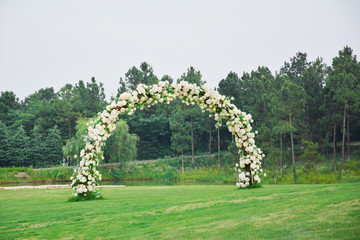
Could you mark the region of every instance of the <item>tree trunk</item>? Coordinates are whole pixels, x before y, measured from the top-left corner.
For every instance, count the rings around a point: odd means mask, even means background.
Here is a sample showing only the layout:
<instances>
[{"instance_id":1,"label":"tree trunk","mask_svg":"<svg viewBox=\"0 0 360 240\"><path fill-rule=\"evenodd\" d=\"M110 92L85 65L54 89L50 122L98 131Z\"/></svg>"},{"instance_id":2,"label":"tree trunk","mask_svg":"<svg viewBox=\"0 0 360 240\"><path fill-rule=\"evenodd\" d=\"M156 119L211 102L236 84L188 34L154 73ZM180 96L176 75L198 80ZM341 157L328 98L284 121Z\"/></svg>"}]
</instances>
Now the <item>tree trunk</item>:
<instances>
[{"instance_id":1,"label":"tree trunk","mask_svg":"<svg viewBox=\"0 0 360 240\"><path fill-rule=\"evenodd\" d=\"M194 138L193 123L193 118L191 115L191 135L192 141L191 139L192 151L192 163L194 164L195 159L194 155L195 157L194 152Z\"/></svg>"},{"instance_id":2,"label":"tree trunk","mask_svg":"<svg viewBox=\"0 0 360 240\"><path fill-rule=\"evenodd\" d=\"M211 161L211 143L212 139L211 134L211 127L209 130L209 161Z\"/></svg>"},{"instance_id":3,"label":"tree trunk","mask_svg":"<svg viewBox=\"0 0 360 240\"><path fill-rule=\"evenodd\" d=\"M349 123L349 116L347 119L347 151L348 161L350 161L350 138Z\"/></svg>"},{"instance_id":4,"label":"tree trunk","mask_svg":"<svg viewBox=\"0 0 360 240\"><path fill-rule=\"evenodd\" d=\"M182 163L182 173L184 173L184 164L183 151L181 151Z\"/></svg>"},{"instance_id":5,"label":"tree trunk","mask_svg":"<svg viewBox=\"0 0 360 240\"><path fill-rule=\"evenodd\" d=\"M310 138L308 135L309 131L311 131L310 122L309 109L310 108L306 107L306 114L307 128L306 133L305 137L306 135L306 140L309 140Z\"/></svg>"},{"instance_id":6,"label":"tree trunk","mask_svg":"<svg viewBox=\"0 0 360 240\"><path fill-rule=\"evenodd\" d=\"M333 141L333 147L334 163L334 169L336 173L337 170L337 166L336 151L336 122L334 125Z\"/></svg>"},{"instance_id":7,"label":"tree trunk","mask_svg":"<svg viewBox=\"0 0 360 240\"><path fill-rule=\"evenodd\" d=\"M346 103L344 106L343 122L343 129L342 144L342 171L344 171L344 167L345 151L345 139L346 127L345 129L346 121Z\"/></svg>"},{"instance_id":8,"label":"tree trunk","mask_svg":"<svg viewBox=\"0 0 360 240\"><path fill-rule=\"evenodd\" d=\"M280 133L280 174L283 175L283 146L282 137L282 133Z\"/></svg>"},{"instance_id":9,"label":"tree trunk","mask_svg":"<svg viewBox=\"0 0 360 240\"><path fill-rule=\"evenodd\" d=\"M294 184L296 184L297 183L296 178L295 160L294 149L293 135L293 131L291 129L290 133L291 145L292 162L293 172L294 180ZM292 127L292 117L290 114L289 119L290 127Z\"/></svg>"},{"instance_id":10,"label":"tree trunk","mask_svg":"<svg viewBox=\"0 0 360 240\"><path fill-rule=\"evenodd\" d=\"M218 128L218 169L220 170L221 167L220 162L220 125Z\"/></svg>"},{"instance_id":11,"label":"tree trunk","mask_svg":"<svg viewBox=\"0 0 360 240\"><path fill-rule=\"evenodd\" d=\"M307 106L306 108L306 112L307 122L307 126L309 130L310 128L310 124L309 117L310 119L309 114L309 110Z\"/></svg>"},{"instance_id":12,"label":"tree trunk","mask_svg":"<svg viewBox=\"0 0 360 240\"><path fill-rule=\"evenodd\" d=\"M273 158L273 168L274 182L275 186L277 183L276 175L275 166L275 158ZM273 151L273 145L271 141L270 142L270 146Z\"/></svg>"},{"instance_id":13,"label":"tree trunk","mask_svg":"<svg viewBox=\"0 0 360 240\"><path fill-rule=\"evenodd\" d=\"M319 184L318 171L316 163L315 164L316 178L316 183Z\"/></svg>"}]
</instances>

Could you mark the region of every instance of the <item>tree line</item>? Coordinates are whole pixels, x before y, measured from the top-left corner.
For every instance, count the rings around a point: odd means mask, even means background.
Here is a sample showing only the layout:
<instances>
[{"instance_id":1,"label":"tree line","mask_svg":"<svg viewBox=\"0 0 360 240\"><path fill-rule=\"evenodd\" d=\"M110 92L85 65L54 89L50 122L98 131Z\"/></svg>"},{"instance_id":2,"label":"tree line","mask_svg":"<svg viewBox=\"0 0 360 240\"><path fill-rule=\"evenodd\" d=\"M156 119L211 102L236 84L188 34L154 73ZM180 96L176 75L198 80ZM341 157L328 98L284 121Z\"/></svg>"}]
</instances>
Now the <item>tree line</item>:
<instances>
[{"instance_id":1,"label":"tree line","mask_svg":"<svg viewBox=\"0 0 360 240\"><path fill-rule=\"evenodd\" d=\"M350 142L360 140L360 64L350 47L346 46L333 58L331 66L327 66L320 57L310 62L306 53L299 52L284 63L280 69L273 74L266 66L261 66L250 72L244 72L240 75L233 71L221 80L216 88L221 94L234 98L233 103L241 110L252 114L254 121L253 128L259 131L256 141L268 156L263 163L265 167L273 165L279 167L281 172L285 164L291 164L294 175L294 182L296 182L296 162L306 146L314 148L323 155L333 156L334 171L344 168L345 158L350 156ZM8 133L0 135L0 141L12 144L0 144L0 166L17 165L49 165L54 163L55 156L50 156L49 138L51 132L56 132L58 141L58 149L62 149L62 155L73 154L78 150L86 128L86 123L107 105L103 85L92 78L90 82L80 81L73 85L67 84L56 93L53 88L40 89L20 102L13 92L7 91L0 93L0 131ZM166 156L190 154L194 163L196 153L211 153L230 150L235 151L232 144L233 138L224 123L216 129L214 120L205 113L197 106L184 104L179 99L170 104L160 103L152 107L137 111L131 116L121 114L122 129L105 151L105 162L123 161L133 159L152 159ZM154 74L152 66L145 62L138 67L132 66L120 80L117 96L126 91L135 90L138 84L152 85L160 81L179 82L184 80L201 86L206 83L199 70L191 67L177 80L166 74L160 78ZM40 146L35 139L43 143L42 158L37 155L17 156L21 145ZM341 167L336 161L338 153L341 155ZM42 137L35 137L37 131ZM219 169L222 164L217 161ZM129 153L121 155L121 151Z\"/></svg>"}]
</instances>

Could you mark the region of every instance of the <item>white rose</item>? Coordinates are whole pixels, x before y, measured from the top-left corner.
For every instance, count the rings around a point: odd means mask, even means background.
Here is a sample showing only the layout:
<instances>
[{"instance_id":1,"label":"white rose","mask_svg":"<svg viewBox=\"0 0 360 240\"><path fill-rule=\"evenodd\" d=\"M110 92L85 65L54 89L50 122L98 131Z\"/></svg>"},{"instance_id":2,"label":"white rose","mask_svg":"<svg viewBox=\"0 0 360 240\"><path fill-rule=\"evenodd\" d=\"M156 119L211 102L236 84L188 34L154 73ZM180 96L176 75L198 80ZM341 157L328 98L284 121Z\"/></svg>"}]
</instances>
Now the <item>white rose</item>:
<instances>
[{"instance_id":1,"label":"white rose","mask_svg":"<svg viewBox=\"0 0 360 240\"><path fill-rule=\"evenodd\" d=\"M131 94L127 92L124 92L126 93L122 93L120 96L120 99L125 100L129 99L131 96Z\"/></svg>"},{"instance_id":2,"label":"white rose","mask_svg":"<svg viewBox=\"0 0 360 240\"><path fill-rule=\"evenodd\" d=\"M239 173L239 178L242 182L246 177L244 172L243 171L240 175Z\"/></svg>"}]
</instances>

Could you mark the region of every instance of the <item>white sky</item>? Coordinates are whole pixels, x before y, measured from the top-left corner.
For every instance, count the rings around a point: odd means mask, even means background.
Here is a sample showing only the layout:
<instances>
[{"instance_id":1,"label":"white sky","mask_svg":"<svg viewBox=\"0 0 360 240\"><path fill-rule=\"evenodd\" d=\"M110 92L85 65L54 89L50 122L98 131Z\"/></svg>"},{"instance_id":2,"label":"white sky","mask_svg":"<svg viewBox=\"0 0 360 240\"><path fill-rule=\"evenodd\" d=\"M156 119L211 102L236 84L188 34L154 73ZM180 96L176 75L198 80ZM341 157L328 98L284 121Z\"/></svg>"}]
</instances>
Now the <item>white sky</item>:
<instances>
[{"instance_id":1,"label":"white sky","mask_svg":"<svg viewBox=\"0 0 360 240\"><path fill-rule=\"evenodd\" d=\"M166 73L176 79L191 65L201 72L208 85L214 87L231 71L235 71L241 76L242 72L254 70L261 65L269 67L272 72L276 71L298 51L307 52L309 61L321 56L328 65L331 61L345 45L349 45L359 57L360 51L360 1L329 0L317 1L263 1L259 0L245 1L212 0L204 1L179 0L175 1L163 0L152 1L148 0L97 1L63 0L59 1L39 0L0 0L0 91L14 91L20 100L41 88L52 87L57 91L67 83L75 84L79 80L89 81L92 76L104 83L107 99L116 92L119 80L131 66L139 66L141 62L146 61L153 66L156 75L160 78Z\"/></svg>"}]
</instances>

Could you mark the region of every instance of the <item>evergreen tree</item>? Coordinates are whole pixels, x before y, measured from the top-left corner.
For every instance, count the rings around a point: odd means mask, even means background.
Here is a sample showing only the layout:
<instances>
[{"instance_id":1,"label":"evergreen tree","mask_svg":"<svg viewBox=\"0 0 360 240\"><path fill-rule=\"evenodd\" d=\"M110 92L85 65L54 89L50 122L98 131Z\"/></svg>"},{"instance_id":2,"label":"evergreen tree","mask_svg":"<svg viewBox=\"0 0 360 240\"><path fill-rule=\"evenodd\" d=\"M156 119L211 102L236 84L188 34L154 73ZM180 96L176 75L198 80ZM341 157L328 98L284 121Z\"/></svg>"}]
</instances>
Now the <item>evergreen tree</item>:
<instances>
[{"instance_id":1,"label":"evergreen tree","mask_svg":"<svg viewBox=\"0 0 360 240\"><path fill-rule=\"evenodd\" d=\"M170 84L173 83L173 78L170 76L166 74L166 75L163 76L160 81L168 81Z\"/></svg>"},{"instance_id":2,"label":"evergreen tree","mask_svg":"<svg viewBox=\"0 0 360 240\"><path fill-rule=\"evenodd\" d=\"M21 106L19 102L19 100L14 93L15 92L9 91L4 91L6 92L1 92L0 99L0 121L1 121L7 126L11 125L13 120L10 113L21 108Z\"/></svg>"},{"instance_id":3,"label":"evergreen tree","mask_svg":"<svg viewBox=\"0 0 360 240\"><path fill-rule=\"evenodd\" d=\"M316 61L311 63L308 68L304 71L303 76L301 80L301 86L304 88L306 97L305 111L306 117L306 135L310 139L315 139L318 141L322 141L322 134L324 129L320 127L321 123L321 113L320 109L323 102L324 96L323 86L324 86L327 73L327 69L321 58L317 58Z\"/></svg>"},{"instance_id":4,"label":"evergreen tree","mask_svg":"<svg viewBox=\"0 0 360 240\"><path fill-rule=\"evenodd\" d=\"M14 135L10 137L10 147L8 157L10 161L10 165L15 166L28 166L32 163L29 160L29 137L27 136L23 126L19 126Z\"/></svg>"},{"instance_id":5,"label":"evergreen tree","mask_svg":"<svg viewBox=\"0 0 360 240\"><path fill-rule=\"evenodd\" d=\"M1 121L0 122L0 166L9 166L9 139L8 130L5 124Z\"/></svg>"},{"instance_id":6,"label":"evergreen tree","mask_svg":"<svg viewBox=\"0 0 360 240\"><path fill-rule=\"evenodd\" d=\"M294 180L295 185L297 183L296 178L295 158L294 141L294 134L299 130L295 127L299 126L299 120L304 111L305 101L305 92L303 88L292 82L288 80L286 80L280 91L280 95L281 99L280 103L281 107L280 107L283 111L284 116L288 117L288 124L290 132L290 140L291 148L292 164Z\"/></svg>"},{"instance_id":7,"label":"evergreen tree","mask_svg":"<svg viewBox=\"0 0 360 240\"><path fill-rule=\"evenodd\" d=\"M32 166L45 166L44 163L45 161L44 156L45 150L44 145L46 140L44 135L40 130L40 128L36 125L35 124L33 131L32 129L31 135L29 153L29 161Z\"/></svg>"},{"instance_id":8,"label":"evergreen tree","mask_svg":"<svg viewBox=\"0 0 360 240\"><path fill-rule=\"evenodd\" d=\"M80 100L76 98L76 90L71 84L67 84L57 93L58 97L54 102L54 106L56 114L56 121L55 119L56 124L59 128L62 134L62 138L63 140L67 139L71 139L75 133L76 120L81 116L81 113L85 110L81 109L76 109L76 105L80 104Z\"/></svg>"},{"instance_id":9,"label":"evergreen tree","mask_svg":"<svg viewBox=\"0 0 360 240\"><path fill-rule=\"evenodd\" d=\"M46 138L45 147L45 155L44 153L45 163L48 165L56 165L60 164L63 157L62 146L62 141L60 132L57 126L55 125L54 127L48 130L48 133Z\"/></svg>"},{"instance_id":10,"label":"evergreen tree","mask_svg":"<svg viewBox=\"0 0 360 240\"><path fill-rule=\"evenodd\" d=\"M193 106L189 105L184 109L184 113L186 117L190 120L191 143L192 155L192 163L196 162L195 161L195 147L194 122L194 118L195 118L201 114L201 111L199 106ZM194 67L190 66L192 67L188 68L187 73L183 73L183 75L176 81L179 83L182 81L186 81L190 83L191 84L195 84L199 86L202 86L207 82L202 80L202 76L200 72L201 71L196 71ZM187 101L186 104L188 104Z\"/></svg>"},{"instance_id":11,"label":"evergreen tree","mask_svg":"<svg viewBox=\"0 0 360 240\"><path fill-rule=\"evenodd\" d=\"M235 72L230 72L225 79L223 79L219 82L217 90L219 91L219 93L228 97L234 97L233 103L239 108L241 107L241 94L243 90L242 89L242 82L241 80Z\"/></svg>"},{"instance_id":12,"label":"evergreen tree","mask_svg":"<svg viewBox=\"0 0 360 240\"><path fill-rule=\"evenodd\" d=\"M172 149L179 153L181 153L182 161L182 172L184 172L184 160L183 156L185 151L190 147L191 139L191 135L190 137L189 133L191 126L188 122L185 121L185 117L182 110L178 108L178 111L171 117L170 122L170 127L172 131L171 141L171 145Z\"/></svg>"},{"instance_id":13,"label":"evergreen tree","mask_svg":"<svg viewBox=\"0 0 360 240\"><path fill-rule=\"evenodd\" d=\"M343 113L342 130L342 171L344 171L345 147L346 125L346 118L349 117L349 111L351 111L353 107L357 105L359 101L360 89L360 66L356 59L356 55L353 55L353 51L350 47L346 46L343 50L339 51L339 56L335 57L332 62L332 69L330 73L329 80L332 84L334 93L334 97L336 102L341 108Z\"/></svg>"},{"instance_id":14,"label":"evergreen tree","mask_svg":"<svg viewBox=\"0 0 360 240\"><path fill-rule=\"evenodd\" d=\"M139 84L150 85L156 84L158 83L158 79L154 73L152 66L145 62L144 62L140 64L140 69L134 66L128 70L126 74L125 73L125 78L120 78L120 83L119 81L120 86L118 89L117 97L118 96L123 92L135 90Z\"/></svg>"},{"instance_id":15,"label":"evergreen tree","mask_svg":"<svg viewBox=\"0 0 360 240\"><path fill-rule=\"evenodd\" d=\"M318 151L318 143L315 143L311 141L303 140L302 139L303 151L302 158L307 161L306 164L306 168L309 172L310 171L314 169L316 174L316 183L319 183L318 173L317 164L321 162L323 158Z\"/></svg>"}]
</instances>

